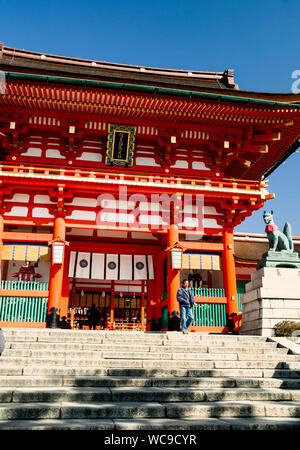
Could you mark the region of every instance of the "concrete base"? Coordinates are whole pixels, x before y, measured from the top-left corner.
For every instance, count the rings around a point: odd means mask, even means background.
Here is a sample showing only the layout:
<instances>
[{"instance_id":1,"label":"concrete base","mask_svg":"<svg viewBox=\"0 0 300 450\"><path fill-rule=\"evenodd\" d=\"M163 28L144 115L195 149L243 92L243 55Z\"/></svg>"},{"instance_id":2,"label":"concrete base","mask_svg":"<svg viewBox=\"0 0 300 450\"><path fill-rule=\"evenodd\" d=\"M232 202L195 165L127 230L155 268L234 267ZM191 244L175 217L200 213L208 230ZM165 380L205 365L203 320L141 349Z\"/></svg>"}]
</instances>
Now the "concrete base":
<instances>
[{"instance_id":1,"label":"concrete base","mask_svg":"<svg viewBox=\"0 0 300 450\"><path fill-rule=\"evenodd\" d=\"M242 324L240 334L249 335L270 336L274 336L274 332L273 327L279 322L285 320L300 321L300 269L288 268L274 268L266 267L258 270L251 275L251 282L246 284L246 293L242 295L241 299L243 310Z\"/></svg>"}]
</instances>

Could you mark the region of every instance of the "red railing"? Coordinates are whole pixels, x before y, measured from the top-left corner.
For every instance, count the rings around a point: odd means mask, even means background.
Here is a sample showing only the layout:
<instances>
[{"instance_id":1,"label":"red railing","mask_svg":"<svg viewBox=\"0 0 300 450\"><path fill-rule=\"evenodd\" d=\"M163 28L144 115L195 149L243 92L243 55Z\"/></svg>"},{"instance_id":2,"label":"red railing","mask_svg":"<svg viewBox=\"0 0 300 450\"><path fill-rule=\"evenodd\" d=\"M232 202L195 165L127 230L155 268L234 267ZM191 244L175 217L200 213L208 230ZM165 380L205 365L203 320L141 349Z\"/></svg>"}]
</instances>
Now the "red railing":
<instances>
[{"instance_id":1,"label":"red railing","mask_svg":"<svg viewBox=\"0 0 300 450\"><path fill-rule=\"evenodd\" d=\"M228 189L236 189L250 191L259 191L265 187L264 183L251 180L238 180L213 178L209 179L203 178L195 178L184 176L146 175L142 173L122 173L109 170L105 171L97 170L91 170L80 168L76 169L72 168L61 168L50 166L40 166L13 165L3 162L0 166L0 175L12 174L25 175L31 174L41 176L57 176L63 179L67 177L76 178L76 181L83 181L96 179L104 183L115 182L122 182L130 184L139 182L146 183L154 183L158 185L189 185L193 187Z\"/></svg>"}]
</instances>

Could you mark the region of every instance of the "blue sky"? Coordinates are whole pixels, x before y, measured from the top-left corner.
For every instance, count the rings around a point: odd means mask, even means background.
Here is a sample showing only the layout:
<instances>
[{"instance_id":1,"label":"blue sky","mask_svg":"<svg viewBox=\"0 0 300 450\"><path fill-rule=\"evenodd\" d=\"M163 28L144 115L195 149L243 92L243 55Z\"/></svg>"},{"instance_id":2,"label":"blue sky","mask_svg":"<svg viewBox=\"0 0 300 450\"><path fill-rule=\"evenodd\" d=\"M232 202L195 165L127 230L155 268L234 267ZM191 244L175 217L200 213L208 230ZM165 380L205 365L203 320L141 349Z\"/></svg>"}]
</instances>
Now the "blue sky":
<instances>
[{"instance_id":1,"label":"blue sky","mask_svg":"<svg viewBox=\"0 0 300 450\"><path fill-rule=\"evenodd\" d=\"M220 71L233 67L235 73L235 80L243 90L278 92L291 92L292 81L291 75L294 70L300 70L300 47L299 28L300 0L253 0L249 2L242 0L215 0L211 2L200 0L155 0L99 1L57 0L44 2L38 1L12 1L0 0L0 40L9 46L61 55L148 66L197 70ZM273 209L276 222L281 229L286 219L292 223L293 234L300 236L300 153L293 155L269 177L269 191L276 193L276 199L266 202L266 209ZM264 233L261 209L238 227L236 231Z\"/></svg>"}]
</instances>

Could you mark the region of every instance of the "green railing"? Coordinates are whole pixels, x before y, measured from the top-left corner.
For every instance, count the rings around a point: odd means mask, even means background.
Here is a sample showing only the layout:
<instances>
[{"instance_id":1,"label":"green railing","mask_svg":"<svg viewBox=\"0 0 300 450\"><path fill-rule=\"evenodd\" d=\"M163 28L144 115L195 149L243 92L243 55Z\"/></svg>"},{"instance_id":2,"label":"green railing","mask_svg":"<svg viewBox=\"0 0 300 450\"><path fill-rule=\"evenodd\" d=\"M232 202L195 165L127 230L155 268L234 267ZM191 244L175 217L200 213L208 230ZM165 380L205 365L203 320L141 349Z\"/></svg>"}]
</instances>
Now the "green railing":
<instances>
[{"instance_id":1,"label":"green railing","mask_svg":"<svg viewBox=\"0 0 300 450\"><path fill-rule=\"evenodd\" d=\"M224 289L216 288L191 288L194 296L199 297L225 297L225 291Z\"/></svg>"},{"instance_id":2,"label":"green railing","mask_svg":"<svg viewBox=\"0 0 300 450\"><path fill-rule=\"evenodd\" d=\"M168 292L164 292L162 296L162 300L161 301L167 300L168 298Z\"/></svg>"},{"instance_id":3,"label":"green railing","mask_svg":"<svg viewBox=\"0 0 300 450\"><path fill-rule=\"evenodd\" d=\"M226 327L226 303L197 303L193 308L194 319L191 326L208 327ZM162 328L168 328L168 306L165 306L162 310Z\"/></svg>"},{"instance_id":4,"label":"green railing","mask_svg":"<svg viewBox=\"0 0 300 450\"><path fill-rule=\"evenodd\" d=\"M242 294L241 293L237 293L238 303L238 311L239 313L242 312L242 308L241 297Z\"/></svg>"},{"instance_id":5,"label":"green railing","mask_svg":"<svg viewBox=\"0 0 300 450\"><path fill-rule=\"evenodd\" d=\"M193 326L212 327L226 327L226 303L197 303L193 308L194 320L192 324Z\"/></svg>"},{"instance_id":6,"label":"green railing","mask_svg":"<svg viewBox=\"0 0 300 450\"><path fill-rule=\"evenodd\" d=\"M162 308L162 328L168 328L168 319L169 315L168 310L168 305L166 305L166 306Z\"/></svg>"},{"instance_id":7,"label":"green railing","mask_svg":"<svg viewBox=\"0 0 300 450\"><path fill-rule=\"evenodd\" d=\"M44 291L48 290L48 282L27 281L3 281L3 279L0 283L0 289L11 290L33 290Z\"/></svg>"},{"instance_id":8,"label":"green railing","mask_svg":"<svg viewBox=\"0 0 300 450\"><path fill-rule=\"evenodd\" d=\"M224 289L214 288L192 288L192 289L194 296L205 297L226 297ZM237 283L237 290L238 308L238 312L242 312L242 308L241 297L245 291L245 289L244 285L239 285L241 284Z\"/></svg>"},{"instance_id":9,"label":"green railing","mask_svg":"<svg viewBox=\"0 0 300 450\"><path fill-rule=\"evenodd\" d=\"M29 296L0 296L0 321L5 322L46 322L47 304L48 300L47 297L30 297L30 291L48 291L48 282L26 281L0 281L0 289L5 290L19 290L28 291Z\"/></svg>"},{"instance_id":10,"label":"green railing","mask_svg":"<svg viewBox=\"0 0 300 450\"><path fill-rule=\"evenodd\" d=\"M47 297L14 297L0 296L0 321L5 322L46 322L47 304L48 300Z\"/></svg>"},{"instance_id":11,"label":"green railing","mask_svg":"<svg viewBox=\"0 0 300 450\"><path fill-rule=\"evenodd\" d=\"M251 280L237 280L237 289L238 307L238 312L242 312L242 309L241 296L245 293L246 289L246 284Z\"/></svg>"}]
</instances>

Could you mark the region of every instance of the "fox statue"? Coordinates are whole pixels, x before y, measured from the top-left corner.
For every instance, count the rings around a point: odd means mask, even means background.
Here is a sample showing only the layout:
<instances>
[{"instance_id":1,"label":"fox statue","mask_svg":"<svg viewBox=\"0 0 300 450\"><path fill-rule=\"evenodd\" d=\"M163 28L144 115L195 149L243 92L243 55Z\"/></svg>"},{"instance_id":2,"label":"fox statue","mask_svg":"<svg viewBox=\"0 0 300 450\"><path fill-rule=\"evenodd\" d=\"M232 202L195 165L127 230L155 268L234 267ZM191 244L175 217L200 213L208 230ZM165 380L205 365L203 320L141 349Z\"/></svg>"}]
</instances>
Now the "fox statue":
<instances>
[{"instance_id":1,"label":"fox statue","mask_svg":"<svg viewBox=\"0 0 300 450\"><path fill-rule=\"evenodd\" d=\"M282 251L293 252L294 246L292 239L291 227L290 223L286 222L284 227L283 232L279 231L279 230L273 219L273 211L269 212L264 211L263 218L266 225L265 231L266 231L269 243L269 251L277 251L275 250Z\"/></svg>"}]
</instances>

